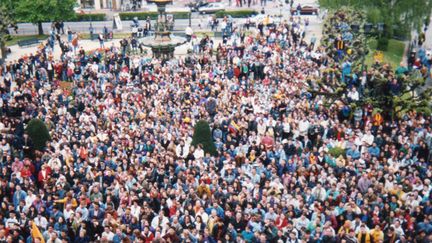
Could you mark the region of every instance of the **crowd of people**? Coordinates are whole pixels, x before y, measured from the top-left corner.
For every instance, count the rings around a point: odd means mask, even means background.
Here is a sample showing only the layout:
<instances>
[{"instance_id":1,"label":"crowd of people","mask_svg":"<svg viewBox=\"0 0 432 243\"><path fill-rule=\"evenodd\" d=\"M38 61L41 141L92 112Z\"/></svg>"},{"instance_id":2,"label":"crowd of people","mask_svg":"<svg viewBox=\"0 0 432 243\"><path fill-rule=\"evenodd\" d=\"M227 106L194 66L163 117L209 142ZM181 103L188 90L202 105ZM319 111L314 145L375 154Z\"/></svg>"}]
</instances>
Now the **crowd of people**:
<instances>
[{"instance_id":1,"label":"crowd of people","mask_svg":"<svg viewBox=\"0 0 432 243\"><path fill-rule=\"evenodd\" d=\"M50 42L38 52L7 63L0 68L0 130L1 134L0 155L0 242L288 242L354 242L363 243L430 242L432 230L431 179L430 149L432 140L431 117L413 113L403 119L387 120L372 113L373 107L367 106L356 116L345 116L340 103L326 104L324 96L308 93L308 82L323 79L329 83L340 82L341 77L322 71L335 64L322 47L316 47L305 41L305 27L302 18L293 17L269 28L264 26L247 34L239 28L225 41L193 37L192 52L187 56L167 61L158 60L148 55L130 55L126 47L115 45L89 52L81 48L66 48L59 60L50 55ZM218 153L213 156L204 147L191 145L194 125L200 120L208 120ZM25 129L32 118L41 119L48 127L51 138L43 150L36 150ZM377 71L371 68L358 77L363 81L353 84L359 90L373 81L372 74ZM346 155L337 157L328 151L336 147L344 150ZM59 80L70 80L72 89L64 90Z\"/></svg>"}]
</instances>

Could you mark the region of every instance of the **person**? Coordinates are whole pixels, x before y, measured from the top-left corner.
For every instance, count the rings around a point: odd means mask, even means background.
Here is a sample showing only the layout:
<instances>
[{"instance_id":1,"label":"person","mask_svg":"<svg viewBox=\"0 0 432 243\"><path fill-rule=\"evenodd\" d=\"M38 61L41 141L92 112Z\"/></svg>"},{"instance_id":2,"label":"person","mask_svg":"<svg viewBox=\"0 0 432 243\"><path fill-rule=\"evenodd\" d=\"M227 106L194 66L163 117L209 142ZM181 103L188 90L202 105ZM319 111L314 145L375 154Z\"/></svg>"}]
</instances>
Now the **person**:
<instances>
[{"instance_id":1,"label":"person","mask_svg":"<svg viewBox=\"0 0 432 243\"><path fill-rule=\"evenodd\" d=\"M310 48L313 49L315 48L315 44L317 40L315 33L313 33L313 34L310 41L311 45L310 43Z\"/></svg>"},{"instance_id":2,"label":"person","mask_svg":"<svg viewBox=\"0 0 432 243\"><path fill-rule=\"evenodd\" d=\"M384 242L395 243L399 241L400 239L398 235L396 233L394 228L392 227L390 227L387 231L387 232L384 237Z\"/></svg>"},{"instance_id":3,"label":"person","mask_svg":"<svg viewBox=\"0 0 432 243\"><path fill-rule=\"evenodd\" d=\"M0 68L0 203L0 239L36 239L24 222L34 222L49 240L51 231L63 230L56 237L65 242L179 241L294 242L357 242L372 241L423 240L431 233L431 204L429 197L431 186L430 158L432 117L418 111L399 117L380 112L360 94L358 102L348 101L348 93L363 86L366 93L384 73L390 83L402 84L414 70L399 74L385 65L375 65L362 72L352 67L351 74L360 78L360 82L349 79L337 99L309 93L318 80L324 90L333 90L334 83L342 83L342 66L337 58L337 53L322 47L311 49L303 34L305 22L295 17L277 25L270 32L266 26L245 34L243 44L237 40L242 30L233 25L233 36L227 36L227 44L218 38L192 36L192 41L200 51L164 61L146 54L128 54L132 39L115 43L103 50L90 50L85 46L51 56L49 44L45 42L36 52L8 62ZM33 118L44 122L51 139L42 141L29 132L28 153L24 153L23 141L26 131L31 131ZM203 141L195 128L206 120ZM53 67L52 83L48 80L48 63ZM58 82L64 72L69 82ZM423 70L427 65L420 60L418 67Z\"/></svg>"},{"instance_id":4,"label":"person","mask_svg":"<svg viewBox=\"0 0 432 243\"><path fill-rule=\"evenodd\" d=\"M98 35L99 45L100 43L100 48L105 48L104 41L104 37L102 33L99 33Z\"/></svg>"},{"instance_id":5,"label":"person","mask_svg":"<svg viewBox=\"0 0 432 243\"><path fill-rule=\"evenodd\" d=\"M70 27L71 26L68 26L67 31L68 39L68 43L71 43L73 38L73 33Z\"/></svg>"},{"instance_id":6,"label":"person","mask_svg":"<svg viewBox=\"0 0 432 243\"><path fill-rule=\"evenodd\" d=\"M370 234L367 230L365 225L363 224L362 224L358 233L357 234L357 241L360 243L367 243L376 242L371 240L374 240L372 239Z\"/></svg>"},{"instance_id":7,"label":"person","mask_svg":"<svg viewBox=\"0 0 432 243\"><path fill-rule=\"evenodd\" d=\"M186 39L189 43L191 40L191 38L193 34L193 31L191 27L189 25L188 27L186 27L185 31L186 37Z\"/></svg>"},{"instance_id":8,"label":"person","mask_svg":"<svg viewBox=\"0 0 432 243\"><path fill-rule=\"evenodd\" d=\"M132 51L135 53L139 52L138 51L138 40L136 38L132 38L131 41Z\"/></svg>"},{"instance_id":9,"label":"person","mask_svg":"<svg viewBox=\"0 0 432 243\"><path fill-rule=\"evenodd\" d=\"M60 26L61 34L64 35L65 34L64 27L64 21L60 21Z\"/></svg>"},{"instance_id":10,"label":"person","mask_svg":"<svg viewBox=\"0 0 432 243\"><path fill-rule=\"evenodd\" d=\"M105 26L104 25L103 32L103 38L105 41L109 39L109 31L107 27Z\"/></svg>"},{"instance_id":11,"label":"person","mask_svg":"<svg viewBox=\"0 0 432 243\"><path fill-rule=\"evenodd\" d=\"M121 48L122 52L121 50L122 55L125 55L126 53L129 42L128 41L126 38L123 38L120 42L120 43L122 50Z\"/></svg>"},{"instance_id":12,"label":"person","mask_svg":"<svg viewBox=\"0 0 432 243\"><path fill-rule=\"evenodd\" d=\"M300 16L301 14L302 7L300 3L299 3L296 8L296 12L297 16Z\"/></svg>"},{"instance_id":13,"label":"person","mask_svg":"<svg viewBox=\"0 0 432 243\"><path fill-rule=\"evenodd\" d=\"M90 35L90 38L93 42L94 38L94 29L92 23L90 23L89 31Z\"/></svg>"}]
</instances>

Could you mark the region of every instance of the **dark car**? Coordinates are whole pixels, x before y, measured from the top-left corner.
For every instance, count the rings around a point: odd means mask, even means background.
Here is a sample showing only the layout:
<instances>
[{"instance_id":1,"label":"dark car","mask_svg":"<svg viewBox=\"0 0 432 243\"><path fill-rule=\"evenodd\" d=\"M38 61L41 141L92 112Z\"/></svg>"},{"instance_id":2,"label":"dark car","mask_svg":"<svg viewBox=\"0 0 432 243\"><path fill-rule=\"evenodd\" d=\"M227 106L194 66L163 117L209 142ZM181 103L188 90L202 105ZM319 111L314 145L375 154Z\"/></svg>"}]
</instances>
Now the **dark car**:
<instances>
[{"instance_id":1,"label":"dark car","mask_svg":"<svg viewBox=\"0 0 432 243\"><path fill-rule=\"evenodd\" d=\"M318 8L311 6L305 5L300 7L300 14L303 15L317 15L318 13ZM291 9L291 13L292 15L296 15L298 6L297 8L293 8Z\"/></svg>"},{"instance_id":2,"label":"dark car","mask_svg":"<svg viewBox=\"0 0 432 243\"><path fill-rule=\"evenodd\" d=\"M199 8L207 6L210 3L206 1L194 1L196 2L192 2L186 5L186 6L190 8L192 12L198 12L199 10Z\"/></svg>"}]
</instances>

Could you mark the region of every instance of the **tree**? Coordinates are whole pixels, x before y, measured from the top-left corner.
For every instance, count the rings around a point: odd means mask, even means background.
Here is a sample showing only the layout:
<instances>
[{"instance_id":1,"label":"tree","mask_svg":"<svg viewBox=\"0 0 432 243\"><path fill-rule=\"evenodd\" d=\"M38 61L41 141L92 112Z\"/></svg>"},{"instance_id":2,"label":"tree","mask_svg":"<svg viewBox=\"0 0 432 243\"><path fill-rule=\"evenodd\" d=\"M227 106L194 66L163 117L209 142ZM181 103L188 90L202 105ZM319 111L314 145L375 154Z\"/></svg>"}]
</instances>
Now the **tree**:
<instances>
[{"instance_id":1,"label":"tree","mask_svg":"<svg viewBox=\"0 0 432 243\"><path fill-rule=\"evenodd\" d=\"M201 144L203 146L203 150L207 153L209 153L212 155L217 155L217 151L214 143L212 139L211 132L208 122L203 120L201 120L196 123L194 127L194 131L192 145L196 146L197 145Z\"/></svg>"},{"instance_id":2,"label":"tree","mask_svg":"<svg viewBox=\"0 0 432 243\"><path fill-rule=\"evenodd\" d=\"M6 48L5 44L6 40L10 37L9 28L15 26L15 22L12 13L8 7L2 4L0 4L0 50L1 54L0 58L0 62L1 64L6 56Z\"/></svg>"},{"instance_id":3,"label":"tree","mask_svg":"<svg viewBox=\"0 0 432 243\"><path fill-rule=\"evenodd\" d=\"M359 22L363 18L360 16L355 16L352 9L342 8L331 15L329 15L324 24L322 44L326 50L330 60L328 70L323 70L323 74L321 79L308 81L309 91L312 95L324 97L325 103L329 105L334 104L339 104L342 109L354 111L367 105L371 105L385 116L389 118L400 117L412 111L421 112L427 114L431 114L431 101L432 87L425 85L427 78L427 72L415 70L410 72L405 68L400 67L395 71L388 65L376 64L371 68L369 82L365 85L361 99L353 101L348 97L349 89L348 82L343 82L343 69L344 63L348 62L352 63L352 70L349 74L345 74L345 78L351 78L355 75L360 76L363 69L361 57L368 51L364 34L360 33L355 34L352 41L346 43L346 49L352 50L351 54L346 53L342 60L336 58L337 54L334 48L334 41L335 36L340 35L340 29L334 26L340 26L343 22L350 26Z\"/></svg>"},{"instance_id":4,"label":"tree","mask_svg":"<svg viewBox=\"0 0 432 243\"><path fill-rule=\"evenodd\" d=\"M38 25L38 31L39 35L43 35L42 22L60 21L69 20L75 18L75 13L73 9L76 3L76 0L20 0L16 8L16 15L18 20L22 22L30 22Z\"/></svg>"},{"instance_id":5,"label":"tree","mask_svg":"<svg viewBox=\"0 0 432 243\"><path fill-rule=\"evenodd\" d=\"M47 127L43 121L39 119L31 119L26 128L26 131L29 136L32 140L34 145L35 150L42 150L46 147L46 142L50 140L50 135Z\"/></svg>"},{"instance_id":6,"label":"tree","mask_svg":"<svg viewBox=\"0 0 432 243\"><path fill-rule=\"evenodd\" d=\"M357 10L365 10L367 13L368 21L374 24L380 23L384 23L386 27L384 35L387 37L393 37L393 35L409 37L412 29L415 29L419 31L425 22L425 20L429 21L432 9L432 0L364 0L360 1L356 0L319 0L320 6L334 10L346 6L351 7Z\"/></svg>"}]
</instances>

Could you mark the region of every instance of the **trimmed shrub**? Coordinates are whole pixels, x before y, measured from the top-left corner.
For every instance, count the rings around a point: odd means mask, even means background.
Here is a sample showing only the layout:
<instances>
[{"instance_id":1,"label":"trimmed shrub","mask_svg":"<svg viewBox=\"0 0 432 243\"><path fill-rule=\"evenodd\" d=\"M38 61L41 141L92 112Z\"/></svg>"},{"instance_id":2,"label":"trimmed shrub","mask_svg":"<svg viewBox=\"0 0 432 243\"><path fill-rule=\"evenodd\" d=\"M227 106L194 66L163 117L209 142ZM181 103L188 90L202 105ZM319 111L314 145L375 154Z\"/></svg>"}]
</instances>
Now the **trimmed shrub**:
<instances>
[{"instance_id":1,"label":"trimmed shrub","mask_svg":"<svg viewBox=\"0 0 432 243\"><path fill-rule=\"evenodd\" d=\"M344 149L340 147L333 147L329 149L329 154L335 158L337 158L342 155L344 157L346 157L346 153L345 149Z\"/></svg>"},{"instance_id":2,"label":"trimmed shrub","mask_svg":"<svg viewBox=\"0 0 432 243\"><path fill-rule=\"evenodd\" d=\"M128 12L124 13L121 13L119 14L121 19L124 20L132 20L136 17L140 20L146 20L148 16L149 17L153 20L156 20L158 15L158 13L156 12ZM172 14L175 20L176 19L188 19L189 17L189 12L168 12L168 14Z\"/></svg>"},{"instance_id":3,"label":"trimmed shrub","mask_svg":"<svg viewBox=\"0 0 432 243\"><path fill-rule=\"evenodd\" d=\"M387 51L388 47L389 41L387 37L382 37L378 39L377 49L381 51Z\"/></svg>"},{"instance_id":4,"label":"trimmed shrub","mask_svg":"<svg viewBox=\"0 0 432 243\"><path fill-rule=\"evenodd\" d=\"M230 16L233 18L245 18L253 16L258 14L258 12L254 10L236 10L228 11L230 10L227 10L223 11L219 11L215 14L217 18L222 18L226 16Z\"/></svg>"},{"instance_id":5,"label":"trimmed shrub","mask_svg":"<svg viewBox=\"0 0 432 243\"><path fill-rule=\"evenodd\" d=\"M73 20L78 21L102 21L106 20L106 14L102 13L98 13L96 14L76 14L76 18Z\"/></svg>"},{"instance_id":6,"label":"trimmed shrub","mask_svg":"<svg viewBox=\"0 0 432 243\"><path fill-rule=\"evenodd\" d=\"M216 148L216 147L212 139L211 132L208 122L203 120L201 120L196 123L194 127L194 131L192 145L196 146L196 145L200 144L203 146L203 150L204 150L206 154L207 152L214 156L218 155Z\"/></svg>"},{"instance_id":7,"label":"trimmed shrub","mask_svg":"<svg viewBox=\"0 0 432 243\"><path fill-rule=\"evenodd\" d=\"M34 145L34 149L38 150L42 150L46 147L46 142L50 140L50 137L48 129L44 122L38 119L33 119L27 124L26 131L27 133L32 140Z\"/></svg>"}]
</instances>

